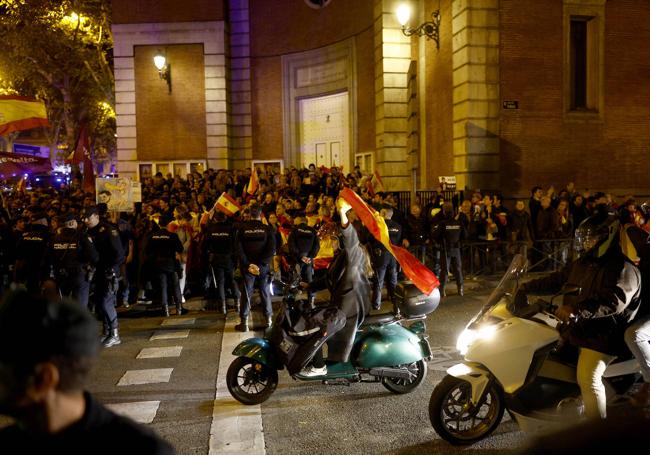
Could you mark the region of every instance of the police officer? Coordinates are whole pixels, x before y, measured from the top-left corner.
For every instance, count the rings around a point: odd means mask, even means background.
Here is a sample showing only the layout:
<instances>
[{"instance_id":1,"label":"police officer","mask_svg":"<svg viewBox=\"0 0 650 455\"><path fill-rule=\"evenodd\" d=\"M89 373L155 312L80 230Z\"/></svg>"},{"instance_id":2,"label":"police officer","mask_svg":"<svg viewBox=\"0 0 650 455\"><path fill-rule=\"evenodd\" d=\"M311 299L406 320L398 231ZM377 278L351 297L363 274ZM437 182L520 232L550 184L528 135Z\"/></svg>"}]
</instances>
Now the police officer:
<instances>
[{"instance_id":1,"label":"police officer","mask_svg":"<svg viewBox=\"0 0 650 455\"><path fill-rule=\"evenodd\" d=\"M56 230L52 239L49 252L55 279L62 296L71 297L84 308L88 308L89 282L95 263L99 260L99 255L87 233L79 233L77 221L73 213L59 217L60 227Z\"/></svg>"},{"instance_id":2,"label":"police officer","mask_svg":"<svg viewBox=\"0 0 650 455\"><path fill-rule=\"evenodd\" d=\"M94 296L96 309L103 322L106 334L102 341L103 347L110 347L122 343L119 336L117 314L115 308L116 296L119 280L119 268L125 258L118 230L108 222L100 220L99 211L96 206L87 207L84 213L84 221L88 229L88 233L99 255L96 269L92 283L94 284Z\"/></svg>"},{"instance_id":3,"label":"police officer","mask_svg":"<svg viewBox=\"0 0 650 455\"><path fill-rule=\"evenodd\" d=\"M292 266L297 264L300 268L300 275L303 282L311 283L314 272L314 266L313 262L320 249L320 242L317 233L315 229L307 225L305 217L297 216L294 220L294 228L287 239L289 255ZM310 289L308 292L309 305L313 306L314 298L314 292Z\"/></svg>"},{"instance_id":4,"label":"police officer","mask_svg":"<svg viewBox=\"0 0 650 455\"><path fill-rule=\"evenodd\" d=\"M372 259L375 272L373 295L373 309L378 310L381 308L381 292L385 278L387 281L388 297L393 301L394 291L397 284L398 265L396 259L386 249L381 243L373 239L372 242ZM402 237L402 228L399 224L392 220L393 208L389 205L384 205L380 212L381 216L386 220L390 242L396 245L401 245Z\"/></svg>"},{"instance_id":5,"label":"police officer","mask_svg":"<svg viewBox=\"0 0 650 455\"><path fill-rule=\"evenodd\" d=\"M169 232L166 228L171 219L168 215L162 215L158 223L152 223L153 231L150 233L146 243L145 254L146 260L154 266L153 274L159 287L160 297L164 315L169 317L169 310L168 306L170 289L173 294L178 316L183 313L179 278L176 271L176 262L177 258L183 251L183 246L177 234Z\"/></svg>"},{"instance_id":6,"label":"police officer","mask_svg":"<svg viewBox=\"0 0 650 455\"><path fill-rule=\"evenodd\" d=\"M46 266L46 262L49 240L49 234L47 218L42 212L33 212L30 217L31 223L19 238L16 249L15 278L16 283L25 285L28 290L32 292L36 292L40 291L40 285L45 279L49 277L49 271Z\"/></svg>"},{"instance_id":7,"label":"police officer","mask_svg":"<svg viewBox=\"0 0 650 455\"><path fill-rule=\"evenodd\" d=\"M241 296L239 288L234 278L234 269L235 263L234 259L235 229L232 223L228 222L225 214L217 210L215 210L211 219L205 229L206 252L207 252L211 269L211 275L217 294L217 300L221 311L225 315L227 312L225 293L225 286L229 287L235 300L235 305L238 309Z\"/></svg>"},{"instance_id":8,"label":"police officer","mask_svg":"<svg viewBox=\"0 0 650 455\"><path fill-rule=\"evenodd\" d=\"M440 222L438 232L439 237L438 241L442 246L442 272L440 278L440 286L443 297L445 294L445 287L448 281L449 271L453 261L453 273L456 280L458 295L462 296L464 295L461 254L460 249L460 241L465 238L464 229L462 223L453 215L453 206L450 202L443 205L443 220Z\"/></svg>"},{"instance_id":9,"label":"police officer","mask_svg":"<svg viewBox=\"0 0 650 455\"><path fill-rule=\"evenodd\" d=\"M267 278L269 271L269 264L275 252L275 236L271 227L261 222L261 206L254 204L249 208L250 220L243 222L237 233L237 251L240 262L240 269L244 282L244 291L240 308L240 314L241 322L234 329L244 332L248 331L248 317L250 310L250 301L254 286L259 289L261 300L263 305L268 327L272 324L272 309L269 285Z\"/></svg>"}]
</instances>

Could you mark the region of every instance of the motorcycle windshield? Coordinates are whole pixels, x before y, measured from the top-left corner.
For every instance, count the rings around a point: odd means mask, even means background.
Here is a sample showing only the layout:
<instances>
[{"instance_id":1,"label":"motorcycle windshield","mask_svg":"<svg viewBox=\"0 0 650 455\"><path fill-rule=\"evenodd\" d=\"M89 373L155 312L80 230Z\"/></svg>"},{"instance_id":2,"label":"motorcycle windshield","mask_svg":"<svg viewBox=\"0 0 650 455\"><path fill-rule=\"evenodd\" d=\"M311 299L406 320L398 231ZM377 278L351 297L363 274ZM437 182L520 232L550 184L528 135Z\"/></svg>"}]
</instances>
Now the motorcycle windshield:
<instances>
[{"instance_id":1,"label":"motorcycle windshield","mask_svg":"<svg viewBox=\"0 0 650 455\"><path fill-rule=\"evenodd\" d=\"M497 287L492 292L484 305L476 316L472 320L470 325L479 320L496 305L500 302L503 297L507 295L514 295L517 289L520 279L526 272L528 263L526 258L520 254L516 254L507 270L501 279Z\"/></svg>"}]
</instances>

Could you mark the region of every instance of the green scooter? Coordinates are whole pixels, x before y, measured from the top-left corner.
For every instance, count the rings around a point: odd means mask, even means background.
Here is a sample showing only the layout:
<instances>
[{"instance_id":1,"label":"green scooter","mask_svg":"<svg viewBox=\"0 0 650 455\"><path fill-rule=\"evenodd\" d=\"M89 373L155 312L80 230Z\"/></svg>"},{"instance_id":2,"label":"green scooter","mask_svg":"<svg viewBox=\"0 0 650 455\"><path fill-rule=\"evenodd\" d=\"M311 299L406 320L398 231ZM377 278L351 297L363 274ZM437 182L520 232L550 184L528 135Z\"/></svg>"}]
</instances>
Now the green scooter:
<instances>
[{"instance_id":1,"label":"green scooter","mask_svg":"<svg viewBox=\"0 0 650 455\"><path fill-rule=\"evenodd\" d=\"M371 382L380 383L391 392L398 394L408 393L416 389L427 376L427 362L432 357L425 326L426 315L435 310L440 302L440 294L437 288L428 296L423 294L409 281L399 283L395 292L397 312L367 316L357 331L349 361L336 363L327 362L327 374L319 376L302 376L299 371L310 361L313 354L326 340L328 327L315 325L298 333L280 327L287 324L283 319L287 309L292 309L300 305L298 282L290 284L283 283L283 307L264 338L251 338L240 343L233 351L234 359L227 372L227 386L232 396L241 403L251 405L262 403L272 395L278 385L278 371L286 367L293 379L307 381L320 381L324 384L349 384L357 382ZM302 337L309 345L308 354L297 361L297 355L290 362L285 354L301 348L301 342L295 340ZM280 329L285 338L279 343L276 335Z\"/></svg>"}]
</instances>

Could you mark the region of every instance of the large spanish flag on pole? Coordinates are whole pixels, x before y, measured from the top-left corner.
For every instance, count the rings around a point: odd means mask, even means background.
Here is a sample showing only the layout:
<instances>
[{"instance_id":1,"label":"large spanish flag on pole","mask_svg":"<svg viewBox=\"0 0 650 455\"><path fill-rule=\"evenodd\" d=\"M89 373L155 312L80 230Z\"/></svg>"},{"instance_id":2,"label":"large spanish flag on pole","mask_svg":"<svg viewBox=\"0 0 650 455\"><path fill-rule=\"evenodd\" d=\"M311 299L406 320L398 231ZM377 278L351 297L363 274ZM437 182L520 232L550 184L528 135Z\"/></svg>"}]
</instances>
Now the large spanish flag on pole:
<instances>
[{"instance_id":1,"label":"large spanish flag on pole","mask_svg":"<svg viewBox=\"0 0 650 455\"><path fill-rule=\"evenodd\" d=\"M404 248L391 244L389 238L388 229L384 219L379 213L368 206L355 192L348 188L344 188L340 193L339 196L346 200L369 231L396 259L404 271L405 275L424 293L428 295L440 284L435 274Z\"/></svg>"},{"instance_id":2,"label":"large spanish flag on pole","mask_svg":"<svg viewBox=\"0 0 650 455\"><path fill-rule=\"evenodd\" d=\"M44 103L31 98L9 95L2 95L0 98L0 137L16 131L25 130L41 126L49 126L46 110Z\"/></svg>"}]
</instances>

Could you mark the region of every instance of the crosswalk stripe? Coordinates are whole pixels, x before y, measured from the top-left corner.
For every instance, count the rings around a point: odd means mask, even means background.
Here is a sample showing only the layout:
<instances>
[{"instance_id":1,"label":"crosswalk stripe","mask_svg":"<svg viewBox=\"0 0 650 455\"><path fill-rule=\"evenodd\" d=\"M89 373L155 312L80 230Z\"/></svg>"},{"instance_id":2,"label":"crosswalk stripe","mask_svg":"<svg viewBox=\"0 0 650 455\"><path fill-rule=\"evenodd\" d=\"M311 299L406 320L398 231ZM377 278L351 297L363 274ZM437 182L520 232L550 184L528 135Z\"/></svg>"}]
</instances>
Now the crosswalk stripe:
<instances>
[{"instance_id":1,"label":"crosswalk stripe","mask_svg":"<svg viewBox=\"0 0 650 455\"><path fill-rule=\"evenodd\" d=\"M154 358L177 357L181 356L182 346L169 346L167 347L163 347L143 348L136 357L138 359Z\"/></svg>"},{"instance_id":2,"label":"crosswalk stripe","mask_svg":"<svg viewBox=\"0 0 650 455\"><path fill-rule=\"evenodd\" d=\"M241 404L231 397L227 388L226 377L228 367L234 358L231 354L235 346L244 340L255 335L248 333L234 332L235 321L226 322L223 337L217 379L217 387L213 409L213 419L210 431L209 450L209 455L223 454L254 455L266 455L260 405L246 406Z\"/></svg>"},{"instance_id":3,"label":"crosswalk stripe","mask_svg":"<svg viewBox=\"0 0 650 455\"><path fill-rule=\"evenodd\" d=\"M137 422L145 424L149 424L153 422L159 407L161 401L142 401L138 402L116 403L105 405L110 409L117 414L128 417Z\"/></svg>"},{"instance_id":4,"label":"crosswalk stripe","mask_svg":"<svg viewBox=\"0 0 650 455\"><path fill-rule=\"evenodd\" d=\"M162 331L157 331L150 337L149 341L162 340L171 339L175 339L188 338L190 330L186 330Z\"/></svg>"},{"instance_id":5,"label":"crosswalk stripe","mask_svg":"<svg viewBox=\"0 0 650 455\"><path fill-rule=\"evenodd\" d=\"M162 321L161 326L173 326L192 325L196 322L196 318L167 318Z\"/></svg>"},{"instance_id":6,"label":"crosswalk stripe","mask_svg":"<svg viewBox=\"0 0 650 455\"><path fill-rule=\"evenodd\" d=\"M117 386L123 386L144 384L163 383L169 382L173 369L174 368L162 368L158 369L154 369L132 370L126 371L119 381Z\"/></svg>"}]
</instances>

